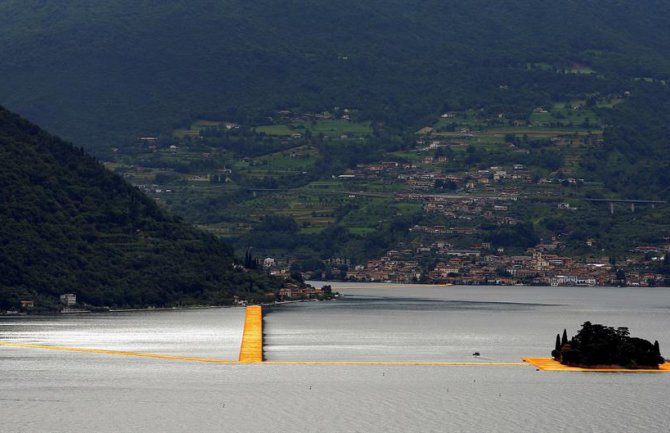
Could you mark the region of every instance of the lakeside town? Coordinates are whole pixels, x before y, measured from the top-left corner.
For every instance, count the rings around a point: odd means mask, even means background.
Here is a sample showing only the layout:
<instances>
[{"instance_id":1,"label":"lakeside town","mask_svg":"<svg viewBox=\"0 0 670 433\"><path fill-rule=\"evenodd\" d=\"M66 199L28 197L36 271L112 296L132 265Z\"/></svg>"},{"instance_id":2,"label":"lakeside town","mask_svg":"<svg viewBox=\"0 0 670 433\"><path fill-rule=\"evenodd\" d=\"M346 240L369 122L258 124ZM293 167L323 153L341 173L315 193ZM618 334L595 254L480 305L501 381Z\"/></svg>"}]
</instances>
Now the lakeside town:
<instances>
[{"instance_id":1,"label":"lakeside town","mask_svg":"<svg viewBox=\"0 0 670 433\"><path fill-rule=\"evenodd\" d=\"M441 242L436 245L417 249L393 250L380 259L369 261L366 265L358 266L352 271L347 272L347 279L355 281L388 281L402 283L418 282L434 284L485 285L504 285L527 284L549 286L635 286L642 287L664 285L666 280L664 275L649 270L646 262L642 259L629 258L624 262L613 265L609 257L594 257L590 259L581 259L561 256L550 252L543 246L528 249L525 255L508 256L482 253L481 250L448 250ZM442 250L436 264L426 272L420 265L421 253L434 248ZM666 260L667 254L656 259Z\"/></svg>"},{"instance_id":2,"label":"lakeside town","mask_svg":"<svg viewBox=\"0 0 670 433\"><path fill-rule=\"evenodd\" d=\"M452 249L447 242L437 242L429 246L415 245L400 245L405 248L390 250L382 257L360 265L348 266L346 259L335 259L331 262L336 268L347 270L338 272L303 272L302 277L306 279L331 279L356 282L380 282L414 284L493 285L516 285L521 284L547 286L616 286L647 287L668 285L667 276L653 271L653 265L661 261L666 263L670 260L669 245L664 250L654 247L640 247L635 254L617 263L610 257L573 258L559 255L552 252L556 244L542 245L527 250L525 254L507 256L490 251L487 243L476 245L471 249ZM274 259L269 258L264 260L264 267L274 275L288 275L290 271L287 263L281 265Z\"/></svg>"},{"instance_id":3,"label":"lakeside town","mask_svg":"<svg viewBox=\"0 0 670 433\"><path fill-rule=\"evenodd\" d=\"M435 124L419 129L409 143L379 155L379 159L356 163L325 177L292 183L301 176L307 178L320 156L332 157L333 147L321 147L315 142L360 143L373 126L352 120L352 110L335 108L330 112L308 114L280 110L270 124L253 128L236 123L199 121L175 134L179 141L153 139L147 151L160 160L178 153L196 160L213 157L219 149L202 145L219 136L232 140L243 130L256 141L280 149L272 153L246 156L241 162L230 162L185 173L156 168L127 166L124 175L161 204L178 204L198 196L207 197L217 191L234 191L242 200L219 209L207 208L213 200L203 202L198 215L221 211L221 222L203 225L266 258L264 268L273 275L286 276L299 272L304 279L392 282L397 283L583 286L668 286L667 265L670 240L662 233L652 239L639 232L614 236L603 226L630 219L645 218L667 202L612 196L576 163L581 154L602 144L602 125L585 100L534 109L527 119L513 119L503 112L489 118L474 110L443 113ZM269 243L267 235L284 230L301 237L316 236L334 225L363 238L382 227L394 226L399 235L374 254L356 258L340 250L324 255L317 251L295 251L285 242ZM257 227L267 215L281 215L282 226ZM597 102L613 105L629 96L625 92ZM409 225L394 223L407 220Z\"/></svg>"}]
</instances>

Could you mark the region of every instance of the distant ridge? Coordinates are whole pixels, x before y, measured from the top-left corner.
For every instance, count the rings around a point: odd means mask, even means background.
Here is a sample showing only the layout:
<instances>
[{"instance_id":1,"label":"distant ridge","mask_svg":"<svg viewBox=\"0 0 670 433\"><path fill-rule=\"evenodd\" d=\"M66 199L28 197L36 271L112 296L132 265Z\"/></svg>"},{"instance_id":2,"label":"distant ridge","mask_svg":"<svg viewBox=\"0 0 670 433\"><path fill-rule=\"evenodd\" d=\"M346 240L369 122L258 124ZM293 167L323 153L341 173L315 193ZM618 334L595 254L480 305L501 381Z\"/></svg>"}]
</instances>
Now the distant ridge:
<instances>
[{"instance_id":1,"label":"distant ridge","mask_svg":"<svg viewBox=\"0 0 670 433\"><path fill-rule=\"evenodd\" d=\"M554 93L569 99L572 92L619 90L621 81L638 77L668 78L669 72L670 8L666 2L647 0L634 1L510 0L504 2L440 0L341 0L251 1L233 0L165 0L158 2L111 0L105 2L18 0L0 2L0 103L62 136L99 153L108 150L116 139L163 132L192 116L210 115L232 120L243 115L263 119L281 107L312 112L337 106L357 108L378 119L395 123L414 123L447 107L462 109L472 106L498 107L507 113L513 106L522 111L545 105ZM555 68L596 72L557 75ZM508 86L509 91L501 92L500 85Z\"/></svg>"}]
</instances>

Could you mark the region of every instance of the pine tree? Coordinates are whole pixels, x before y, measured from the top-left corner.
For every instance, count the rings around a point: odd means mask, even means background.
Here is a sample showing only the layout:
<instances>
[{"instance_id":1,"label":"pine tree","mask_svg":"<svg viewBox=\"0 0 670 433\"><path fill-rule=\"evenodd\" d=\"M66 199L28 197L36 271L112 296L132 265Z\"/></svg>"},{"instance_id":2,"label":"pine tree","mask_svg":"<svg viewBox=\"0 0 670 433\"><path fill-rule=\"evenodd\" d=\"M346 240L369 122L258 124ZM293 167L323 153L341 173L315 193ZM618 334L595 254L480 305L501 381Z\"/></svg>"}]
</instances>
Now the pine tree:
<instances>
[{"instance_id":1,"label":"pine tree","mask_svg":"<svg viewBox=\"0 0 670 433\"><path fill-rule=\"evenodd\" d=\"M561 346L568 344L568 340L567 333L566 329L564 329L562 338L561 342Z\"/></svg>"},{"instance_id":2,"label":"pine tree","mask_svg":"<svg viewBox=\"0 0 670 433\"><path fill-rule=\"evenodd\" d=\"M244 267L248 269L253 269L254 267L254 262L253 257L249 249L245 252L244 261Z\"/></svg>"},{"instance_id":3,"label":"pine tree","mask_svg":"<svg viewBox=\"0 0 670 433\"><path fill-rule=\"evenodd\" d=\"M551 354L552 358L556 360L560 360L561 356L561 350L560 352L561 347L560 334L557 334L556 337L555 346L554 350L552 350Z\"/></svg>"}]
</instances>

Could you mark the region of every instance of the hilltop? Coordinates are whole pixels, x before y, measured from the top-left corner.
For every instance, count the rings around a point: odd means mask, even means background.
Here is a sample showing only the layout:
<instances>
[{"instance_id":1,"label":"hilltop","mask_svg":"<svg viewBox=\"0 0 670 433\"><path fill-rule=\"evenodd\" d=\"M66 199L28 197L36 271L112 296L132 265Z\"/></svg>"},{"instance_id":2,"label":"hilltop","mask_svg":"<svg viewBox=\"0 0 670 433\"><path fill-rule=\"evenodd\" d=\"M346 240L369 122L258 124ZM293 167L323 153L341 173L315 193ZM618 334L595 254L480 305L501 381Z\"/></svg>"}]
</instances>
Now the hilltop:
<instances>
[{"instance_id":1,"label":"hilltop","mask_svg":"<svg viewBox=\"0 0 670 433\"><path fill-rule=\"evenodd\" d=\"M20 300L33 300L36 308L51 309L58 305L58 294L75 293L80 302L96 306L133 307L231 303L235 295L251 299L280 288L281 282L261 274L235 269L232 249L211 235L195 229L163 211L152 201L83 151L49 134L5 109L0 108L0 239L0 309L16 308Z\"/></svg>"}]
</instances>

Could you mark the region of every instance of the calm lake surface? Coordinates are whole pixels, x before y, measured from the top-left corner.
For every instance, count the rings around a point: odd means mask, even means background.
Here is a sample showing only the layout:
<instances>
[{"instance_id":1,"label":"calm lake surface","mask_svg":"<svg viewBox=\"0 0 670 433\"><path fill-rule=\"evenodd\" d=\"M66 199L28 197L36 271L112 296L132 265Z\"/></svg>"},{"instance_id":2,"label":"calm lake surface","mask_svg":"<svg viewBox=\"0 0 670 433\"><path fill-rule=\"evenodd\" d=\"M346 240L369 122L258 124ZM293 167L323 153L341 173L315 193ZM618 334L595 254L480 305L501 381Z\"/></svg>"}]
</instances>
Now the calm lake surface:
<instances>
[{"instance_id":1,"label":"calm lake surface","mask_svg":"<svg viewBox=\"0 0 670 433\"><path fill-rule=\"evenodd\" d=\"M540 372L529 366L391 366L369 365L231 365L20 348L0 347L0 432L548 432L670 432L670 416L666 412L670 374L611 374ZM557 333L565 328L573 335L584 321L629 327L632 335L659 341L663 353L670 358L670 290L661 288L451 287L360 284L332 285L347 296L338 301L289 304L272 310L265 318L265 357L271 361L345 361L349 360L420 361L517 361L526 356L548 356ZM55 317L0 317L0 341L54 345L226 359L237 359L245 312L240 307L199 310L121 313ZM482 354L477 360L472 355L474 350Z\"/></svg>"}]
</instances>

